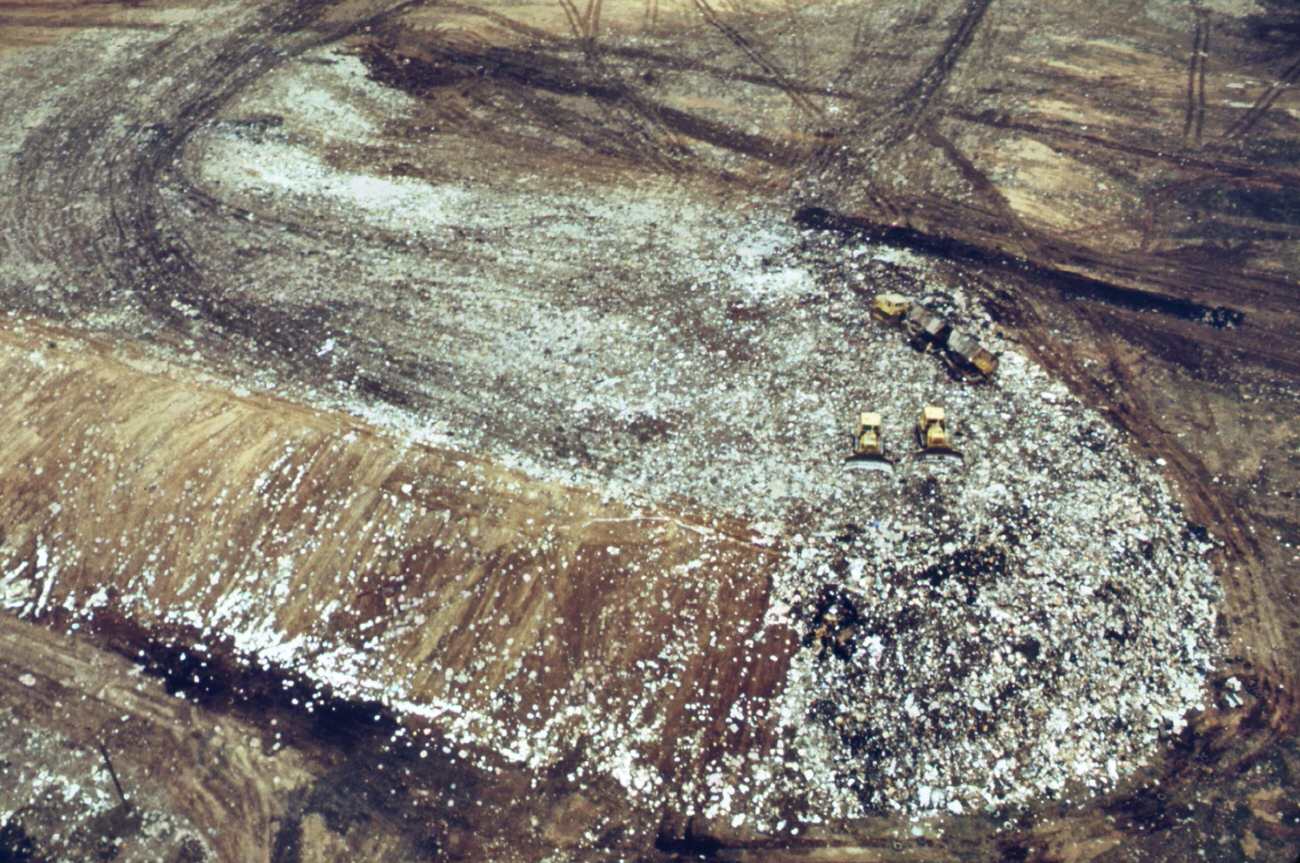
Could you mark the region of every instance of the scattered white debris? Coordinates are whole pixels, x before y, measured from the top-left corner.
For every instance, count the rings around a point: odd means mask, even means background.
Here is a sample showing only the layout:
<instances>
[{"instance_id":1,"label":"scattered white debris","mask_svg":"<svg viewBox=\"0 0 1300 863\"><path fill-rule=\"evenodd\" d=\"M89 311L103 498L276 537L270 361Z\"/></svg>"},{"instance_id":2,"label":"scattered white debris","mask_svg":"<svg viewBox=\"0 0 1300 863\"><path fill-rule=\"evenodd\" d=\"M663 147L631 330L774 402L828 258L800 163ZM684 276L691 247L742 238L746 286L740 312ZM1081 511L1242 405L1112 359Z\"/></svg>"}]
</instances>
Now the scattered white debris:
<instances>
[{"instance_id":1,"label":"scattered white debris","mask_svg":"<svg viewBox=\"0 0 1300 863\"><path fill-rule=\"evenodd\" d=\"M672 576L695 587L696 606L668 608L681 624L658 655L550 690L546 704L521 714L512 699L527 671L492 688L477 674L479 655L447 668L405 668L386 647L429 624L422 611L367 586L382 615L320 614L312 631L286 634L277 617L310 577L337 578L348 601L364 593L357 581L407 552L401 512L348 528L371 538L378 563L314 571L306 544L268 554L231 550L175 607L156 608L149 589L168 564L160 557L131 572L126 609L230 642L251 661L292 669L348 697L371 698L438 725L466 760L475 745L539 770L584 747L573 777L611 776L631 795L749 826L859 817L880 810L960 813L1055 793L1068 780L1105 788L1139 764L1200 705L1215 657L1216 580L1159 473L1127 450L1126 440L1043 371L1005 345L995 382L978 389L950 380L931 357L911 352L892 330L873 326L852 284L890 285L900 265L951 308L964 307L963 328L999 348L991 323L915 255L797 230L780 214L715 211L669 189L505 190L462 178L429 182L351 172L245 116L243 124L217 123L192 141L197 183L218 200L258 206L257 236L278 252L248 259L242 288L285 312L338 308L329 337L303 341L303 354L357 363L352 372L403 388L415 410L379 405L331 377L295 397L348 407L408 440L443 442L519 467L544 481L597 487L631 508L660 509L681 501L763 527L753 544L780 555L763 624L801 645L788 662L759 636L717 631L716 561L673 562ZM842 472L852 416L868 406L884 414L886 449L905 452L916 412L927 402L946 406L968 461L960 471L909 460L889 479ZM644 757L665 739L663 706L675 698L678 670L716 649L721 638L740 644L749 670L780 670L775 690L719 706L689 700L673 732L680 775ZM368 134L373 126L344 118L371 85L356 81L328 98L301 100L291 81L271 75L258 99L287 126L316 127L323 112L343 130ZM31 548L0 548L6 607L21 580L23 610L39 616L54 602L62 548L40 537ZM288 448L248 494L272 521L308 482L309 457ZM329 243L275 227L315 217L347 232ZM600 543L613 578L637 579L628 548ZM348 499L313 499L322 535L350 509ZM417 673L448 683L444 699L410 697ZM522 564L517 573L550 590L559 571ZM718 726L753 745L709 747ZM167 188L174 219L183 220L188 193ZM477 257L457 257L465 232L482 242ZM738 541L704 525L687 528L719 544ZM499 607L474 625L510 625ZM470 555L476 536L448 531ZM385 506L412 505L389 494Z\"/></svg>"}]
</instances>

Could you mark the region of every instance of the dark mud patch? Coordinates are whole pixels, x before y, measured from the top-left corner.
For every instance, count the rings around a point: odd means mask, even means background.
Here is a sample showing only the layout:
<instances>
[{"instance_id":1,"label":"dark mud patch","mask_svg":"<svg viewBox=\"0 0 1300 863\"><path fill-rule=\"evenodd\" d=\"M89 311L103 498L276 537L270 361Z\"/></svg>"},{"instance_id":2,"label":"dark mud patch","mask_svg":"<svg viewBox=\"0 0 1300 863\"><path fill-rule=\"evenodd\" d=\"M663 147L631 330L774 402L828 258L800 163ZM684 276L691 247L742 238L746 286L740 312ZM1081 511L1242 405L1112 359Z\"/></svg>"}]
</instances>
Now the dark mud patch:
<instances>
[{"instance_id":1,"label":"dark mud patch","mask_svg":"<svg viewBox=\"0 0 1300 863\"><path fill-rule=\"evenodd\" d=\"M38 849L34 841L25 831L20 821L10 818L0 828L0 863L37 863L44 858L38 855Z\"/></svg>"},{"instance_id":2,"label":"dark mud patch","mask_svg":"<svg viewBox=\"0 0 1300 863\"><path fill-rule=\"evenodd\" d=\"M1140 830L1159 831L1168 830L1174 823L1170 808L1170 799L1165 791L1154 787L1141 788L1131 795L1120 799L1108 807L1108 811L1118 818L1128 822L1131 827Z\"/></svg>"},{"instance_id":3,"label":"dark mud patch","mask_svg":"<svg viewBox=\"0 0 1300 863\"><path fill-rule=\"evenodd\" d=\"M482 813L475 801L506 806L505 790L490 788L476 763L482 754L469 755L430 728L403 723L390 709L374 701L346 699L288 669L260 666L245 661L229 642L204 640L207 650L196 651L194 634L174 626L148 630L124 617L100 611L86 628L104 646L140 665L145 673L160 680L168 691L208 710L231 714L263 731L263 749L270 753L286 745L310 751L334 767L303 793L295 815L281 823L274 839L274 861L297 861L301 837L300 818L319 812L331 830L340 834L379 818L407 837L413 860L434 858L416 855L415 850L430 847L432 827L414 814L432 799L451 803L446 812ZM472 847L471 834L483 827L466 820L442 825L438 830L464 833L452 843Z\"/></svg>"},{"instance_id":4,"label":"dark mud patch","mask_svg":"<svg viewBox=\"0 0 1300 863\"><path fill-rule=\"evenodd\" d=\"M1243 217L1264 222L1292 226L1300 226L1300 189L1285 187L1225 187L1220 184L1212 188L1203 189L1196 197L1194 203L1201 208L1238 217Z\"/></svg>"},{"instance_id":5,"label":"dark mud patch","mask_svg":"<svg viewBox=\"0 0 1300 863\"><path fill-rule=\"evenodd\" d=\"M1261 48L1265 60L1293 59L1300 48L1300 9L1293 0L1259 0L1257 5L1263 11L1245 17L1244 22L1248 37Z\"/></svg>"},{"instance_id":6,"label":"dark mud patch","mask_svg":"<svg viewBox=\"0 0 1300 863\"><path fill-rule=\"evenodd\" d=\"M662 832L655 840L655 849L666 854L674 855L678 859L706 861L716 860L725 846L718 839L708 836L700 835L688 830L685 834L680 836Z\"/></svg>"},{"instance_id":7,"label":"dark mud patch","mask_svg":"<svg viewBox=\"0 0 1300 863\"><path fill-rule=\"evenodd\" d=\"M1244 312L1224 306L1213 307L1163 294L1113 284L1025 259L960 239L924 232L914 228L879 224L855 217L838 214L824 208L809 206L796 210L792 221L807 229L831 231L906 250L945 261L957 260L1027 276L1042 284L1052 286L1067 298L1094 301L1133 311L1154 312L1220 329L1242 323L1245 318Z\"/></svg>"}]
</instances>

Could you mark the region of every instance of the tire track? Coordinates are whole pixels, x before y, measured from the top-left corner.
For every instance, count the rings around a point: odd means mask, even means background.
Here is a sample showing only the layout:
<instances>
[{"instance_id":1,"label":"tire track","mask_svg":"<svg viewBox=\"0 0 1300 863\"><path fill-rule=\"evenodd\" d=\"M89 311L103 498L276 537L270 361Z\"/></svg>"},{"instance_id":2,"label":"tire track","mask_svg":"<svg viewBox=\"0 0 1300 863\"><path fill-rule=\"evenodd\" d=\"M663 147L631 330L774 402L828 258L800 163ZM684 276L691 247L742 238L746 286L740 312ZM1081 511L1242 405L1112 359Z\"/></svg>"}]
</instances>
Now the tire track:
<instances>
[{"instance_id":1,"label":"tire track","mask_svg":"<svg viewBox=\"0 0 1300 863\"><path fill-rule=\"evenodd\" d=\"M1223 136L1228 139L1240 138L1248 134L1270 109L1280 96L1300 79L1300 57L1298 57L1264 93L1260 95L1250 109L1229 127Z\"/></svg>"},{"instance_id":2,"label":"tire track","mask_svg":"<svg viewBox=\"0 0 1300 863\"><path fill-rule=\"evenodd\" d=\"M1101 149L1166 165L1172 168L1220 174L1230 178L1237 178L1285 185L1300 184L1300 173L1266 165L1231 159L1198 157L1153 146L1144 146L1066 127L1026 121L1005 112L991 111L974 112L964 111L951 111L947 116L973 124L1007 131L1022 132L1037 137L1051 140L1054 147L1063 147L1082 154Z\"/></svg>"},{"instance_id":3,"label":"tire track","mask_svg":"<svg viewBox=\"0 0 1300 863\"><path fill-rule=\"evenodd\" d=\"M694 0L694 4L706 21L734 44L780 87L795 106L807 114L819 118L824 116L822 109L798 88L793 84L789 75L773 60L768 57L744 35L723 20L706 0Z\"/></svg>"},{"instance_id":4,"label":"tire track","mask_svg":"<svg viewBox=\"0 0 1300 863\"><path fill-rule=\"evenodd\" d=\"M883 118L877 113L861 117L852 129L846 130L841 134L853 137L867 134L873 127L877 129L876 150L887 150L916 132L928 119L928 110L935 99L947 86L954 70L963 58L991 5L993 0L965 0L964 7L939 50L902 93L891 110ZM861 53L866 51L865 37L859 32L854 37Z\"/></svg>"},{"instance_id":5,"label":"tire track","mask_svg":"<svg viewBox=\"0 0 1300 863\"><path fill-rule=\"evenodd\" d=\"M291 313L256 309L215 292L192 255L190 239L176 225L161 194L192 136L242 93L285 62L425 4L426 0L370 4L353 18L325 23L338 0L284 0L202 17L155 44L131 46L124 59L88 63L74 81L60 80L47 88L57 101L44 120L28 127L15 167L13 192L0 215L17 257L38 268L52 268L60 283L86 286L78 301L126 319L141 317L175 325L184 319L173 303L188 304L219 329L302 363L312 359L272 335L291 324ZM204 226L204 233L249 232L232 214L209 213L222 221ZM46 301L18 294L15 305L45 314L58 313ZM130 98L122 99L121 81L133 82Z\"/></svg>"},{"instance_id":6,"label":"tire track","mask_svg":"<svg viewBox=\"0 0 1300 863\"><path fill-rule=\"evenodd\" d=\"M802 146L744 131L734 126L645 97L621 78L588 59L581 63L540 53L499 49L483 52L464 52L446 48L428 49L433 61L396 57L376 47L364 54L373 74L381 81L409 92L429 92L445 69L456 70L458 76L484 77L522 88L532 94L529 99L540 100L538 93L586 97L601 106L624 107L663 132L700 141L775 165L797 167L807 155ZM611 142L629 150L640 141L605 131ZM559 106L540 104L537 112L554 120L565 115ZM625 122L613 127L625 129ZM486 126L482 134L491 134ZM643 149L634 151L646 156Z\"/></svg>"},{"instance_id":7,"label":"tire track","mask_svg":"<svg viewBox=\"0 0 1300 863\"><path fill-rule=\"evenodd\" d=\"M844 159L836 148L827 148L815 160L812 173L823 178L824 182L831 181L836 173L853 176L858 187L865 187L866 198L891 221L902 220L903 214L889 199L889 194L874 181L869 168L930 122L929 109L949 83L954 71L970 47L991 5L993 0L965 0L961 10L938 51L902 93L889 111L859 114L856 122L838 131L839 140L861 140L867 142L848 155L852 165L835 165ZM864 57L870 46L861 27L854 34L855 58ZM847 75L847 68L839 78Z\"/></svg>"},{"instance_id":8,"label":"tire track","mask_svg":"<svg viewBox=\"0 0 1300 863\"><path fill-rule=\"evenodd\" d=\"M966 0L964 11L938 53L904 93L900 101L899 110L906 117L911 118L906 125L908 135L918 127L923 115L939 92L946 86L953 71L968 49L993 0Z\"/></svg>"},{"instance_id":9,"label":"tire track","mask_svg":"<svg viewBox=\"0 0 1300 863\"><path fill-rule=\"evenodd\" d=\"M1185 141L1190 145L1200 146L1202 141L1206 100L1205 93L1205 65L1208 54L1209 30L1209 18L1207 10L1197 9L1192 48L1189 57L1185 116L1182 134Z\"/></svg>"},{"instance_id":10,"label":"tire track","mask_svg":"<svg viewBox=\"0 0 1300 863\"><path fill-rule=\"evenodd\" d=\"M1041 257L1042 253L1033 233L1026 225L995 184L957 146L950 138L943 134L936 123L930 121L923 130L927 140L942 153L947 162L955 167L1001 223L1006 234L1019 248L1021 256L1026 259Z\"/></svg>"}]
</instances>

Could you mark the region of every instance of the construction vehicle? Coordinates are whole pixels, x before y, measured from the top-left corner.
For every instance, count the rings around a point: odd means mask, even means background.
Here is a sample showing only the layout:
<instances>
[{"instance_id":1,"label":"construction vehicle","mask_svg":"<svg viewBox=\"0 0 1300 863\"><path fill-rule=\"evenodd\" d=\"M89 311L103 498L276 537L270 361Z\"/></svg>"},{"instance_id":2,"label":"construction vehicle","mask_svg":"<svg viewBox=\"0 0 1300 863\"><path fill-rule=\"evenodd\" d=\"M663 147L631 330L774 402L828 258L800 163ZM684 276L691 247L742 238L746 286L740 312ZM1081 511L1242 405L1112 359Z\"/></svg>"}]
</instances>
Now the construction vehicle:
<instances>
[{"instance_id":1,"label":"construction vehicle","mask_svg":"<svg viewBox=\"0 0 1300 863\"><path fill-rule=\"evenodd\" d=\"M954 328L949 320L908 296L892 293L881 293L872 298L870 309L873 317L883 322L899 326L904 332L911 346L918 351L938 354L957 378L969 381L981 381L990 379L998 367L998 358L972 337Z\"/></svg>"},{"instance_id":2,"label":"construction vehicle","mask_svg":"<svg viewBox=\"0 0 1300 863\"><path fill-rule=\"evenodd\" d=\"M860 416L856 432L853 438L853 453L846 459L845 468L850 469L888 473L893 471L892 463L884 454L881 442L881 429L882 423L880 414L875 412L862 412Z\"/></svg>"},{"instance_id":3,"label":"construction vehicle","mask_svg":"<svg viewBox=\"0 0 1300 863\"><path fill-rule=\"evenodd\" d=\"M882 321L892 323L897 323L901 321L913 305L912 299L904 295L893 293L883 293L875 295L871 303L871 312L873 316Z\"/></svg>"},{"instance_id":4,"label":"construction vehicle","mask_svg":"<svg viewBox=\"0 0 1300 863\"><path fill-rule=\"evenodd\" d=\"M947 339L945 357L956 373L969 378L971 370L986 379L990 378L997 368L999 360L973 338L957 330L952 330Z\"/></svg>"},{"instance_id":5,"label":"construction vehicle","mask_svg":"<svg viewBox=\"0 0 1300 863\"><path fill-rule=\"evenodd\" d=\"M926 404L919 417L916 428L916 435L919 448L915 455L919 457L933 457L957 461L964 460L963 455L952 446L949 428L946 419L945 410L941 407Z\"/></svg>"},{"instance_id":6,"label":"construction vehicle","mask_svg":"<svg viewBox=\"0 0 1300 863\"><path fill-rule=\"evenodd\" d=\"M945 319L919 304L912 304L902 322L914 348L923 351L940 350L944 345L951 328Z\"/></svg>"}]
</instances>

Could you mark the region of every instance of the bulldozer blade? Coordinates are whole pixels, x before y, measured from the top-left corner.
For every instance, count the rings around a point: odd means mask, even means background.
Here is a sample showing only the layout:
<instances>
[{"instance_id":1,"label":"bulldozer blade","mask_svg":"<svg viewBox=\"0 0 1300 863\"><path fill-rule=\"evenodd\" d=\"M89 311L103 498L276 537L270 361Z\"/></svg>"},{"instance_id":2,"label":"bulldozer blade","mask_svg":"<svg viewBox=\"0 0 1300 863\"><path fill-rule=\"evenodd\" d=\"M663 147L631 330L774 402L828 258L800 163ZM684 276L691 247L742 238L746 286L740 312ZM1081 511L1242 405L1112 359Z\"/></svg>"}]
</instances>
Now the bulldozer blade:
<instances>
[{"instance_id":1,"label":"bulldozer blade","mask_svg":"<svg viewBox=\"0 0 1300 863\"><path fill-rule=\"evenodd\" d=\"M956 450L949 448L941 448L931 447L931 448L919 450L913 453L913 458L924 460L928 460L943 461L955 463L964 463L964 454Z\"/></svg>"},{"instance_id":2,"label":"bulldozer blade","mask_svg":"<svg viewBox=\"0 0 1300 863\"><path fill-rule=\"evenodd\" d=\"M860 455L850 457L845 460L844 469L848 471L860 471L890 474L894 469L893 464L881 456L864 456Z\"/></svg>"}]
</instances>

